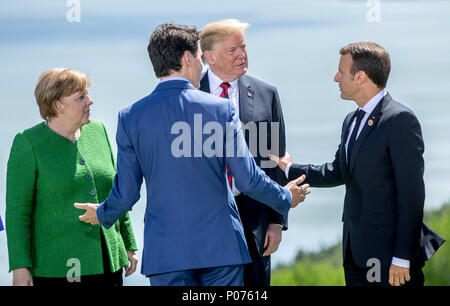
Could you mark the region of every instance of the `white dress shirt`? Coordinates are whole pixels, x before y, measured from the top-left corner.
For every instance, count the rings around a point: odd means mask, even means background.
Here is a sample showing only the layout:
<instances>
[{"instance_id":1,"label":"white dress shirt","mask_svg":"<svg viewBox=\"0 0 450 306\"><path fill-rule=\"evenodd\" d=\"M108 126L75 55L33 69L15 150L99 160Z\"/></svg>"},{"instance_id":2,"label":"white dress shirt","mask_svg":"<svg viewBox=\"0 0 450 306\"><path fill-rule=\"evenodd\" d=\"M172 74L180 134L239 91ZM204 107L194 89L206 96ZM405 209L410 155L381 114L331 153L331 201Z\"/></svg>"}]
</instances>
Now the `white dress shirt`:
<instances>
[{"instance_id":1,"label":"white dress shirt","mask_svg":"<svg viewBox=\"0 0 450 306\"><path fill-rule=\"evenodd\" d=\"M364 105L363 108L358 108L358 110L363 110L365 113L363 118L362 118L357 134L355 141L356 140L360 134L369 116L381 100L386 94L386 89L383 89L375 96ZM349 141L355 127L357 118L355 117L350 127L346 143L345 144L345 150L347 156L347 150ZM348 160L348 155L347 157L347 162Z\"/></svg>"},{"instance_id":2,"label":"white dress shirt","mask_svg":"<svg viewBox=\"0 0 450 306\"><path fill-rule=\"evenodd\" d=\"M220 96L223 90L220 86L224 81L219 78L218 76L213 73L211 69L208 69L208 76L210 91L210 93L215 95ZM235 81L227 82L232 86L228 88L228 99L232 102L235 107L237 116L239 119L239 96L238 83L238 79L234 80ZM240 193L238 189L236 188L235 183L233 178L232 181L232 192L234 196L238 196Z\"/></svg>"},{"instance_id":3,"label":"white dress shirt","mask_svg":"<svg viewBox=\"0 0 450 306\"><path fill-rule=\"evenodd\" d=\"M362 109L365 113L361 121L356 138L357 139L361 132L369 116L381 100L387 93L386 89L383 89L367 103L362 108L358 108L358 110ZM405 268L410 268L410 261L408 260L393 257L391 263L397 266ZM347 155L348 144L354 128L356 124L356 116L350 126L350 127L347 139L345 145L345 151ZM288 179L289 176L289 170L291 165L288 165L285 170L285 174ZM348 156L346 156L346 157L348 161Z\"/></svg>"}]
</instances>

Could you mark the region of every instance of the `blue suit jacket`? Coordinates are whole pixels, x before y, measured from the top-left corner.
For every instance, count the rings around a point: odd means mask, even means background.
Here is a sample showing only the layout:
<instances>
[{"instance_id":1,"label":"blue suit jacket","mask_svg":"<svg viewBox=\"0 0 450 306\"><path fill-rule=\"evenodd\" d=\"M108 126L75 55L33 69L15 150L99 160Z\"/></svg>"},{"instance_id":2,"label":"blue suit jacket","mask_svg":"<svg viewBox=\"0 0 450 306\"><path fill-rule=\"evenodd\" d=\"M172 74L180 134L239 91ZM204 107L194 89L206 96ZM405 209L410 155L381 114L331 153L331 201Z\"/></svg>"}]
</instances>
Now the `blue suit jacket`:
<instances>
[{"instance_id":1,"label":"blue suit jacket","mask_svg":"<svg viewBox=\"0 0 450 306\"><path fill-rule=\"evenodd\" d=\"M145 215L144 246L141 274L148 275L175 271L249 263L250 259L236 203L227 183L226 165L232 172L239 190L286 216L290 208L291 196L288 190L276 184L257 167L247 148L234 107L229 101L197 90L186 80L170 80L159 84L152 93L119 113L117 133L117 172L113 188L107 199L98 207L97 216L102 225L108 228L121 216L132 208L139 198L142 179L145 178L147 190L147 205ZM225 156L230 147L235 151L234 156ZM217 153L212 156L207 148L212 148ZM197 123L200 116L202 124ZM233 129L227 128L227 122Z\"/></svg>"}]
</instances>

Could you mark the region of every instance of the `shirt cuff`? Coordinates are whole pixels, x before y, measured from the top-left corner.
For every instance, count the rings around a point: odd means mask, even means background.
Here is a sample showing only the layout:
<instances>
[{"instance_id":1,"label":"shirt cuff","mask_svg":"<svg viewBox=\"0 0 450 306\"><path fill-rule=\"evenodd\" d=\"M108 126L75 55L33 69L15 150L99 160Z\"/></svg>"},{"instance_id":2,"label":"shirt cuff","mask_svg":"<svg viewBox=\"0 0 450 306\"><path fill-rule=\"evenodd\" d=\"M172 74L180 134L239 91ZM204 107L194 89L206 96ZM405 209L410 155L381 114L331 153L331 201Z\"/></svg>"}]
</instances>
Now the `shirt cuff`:
<instances>
[{"instance_id":1,"label":"shirt cuff","mask_svg":"<svg viewBox=\"0 0 450 306\"><path fill-rule=\"evenodd\" d=\"M408 260L398 258L394 257L393 258L391 263L397 266L404 268L410 268L410 261Z\"/></svg>"},{"instance_id":2,"label":"shirt cuff","mask_svg":"<svg viewBox=\"0 0 450 306\"><path fill-rule=\"evenodd\" d=\"M292 167L292 162L291 164L287 165L285 171L285 175L288 180L289 178L289 172L291 165Z\"/></svg>"}]
</instances>

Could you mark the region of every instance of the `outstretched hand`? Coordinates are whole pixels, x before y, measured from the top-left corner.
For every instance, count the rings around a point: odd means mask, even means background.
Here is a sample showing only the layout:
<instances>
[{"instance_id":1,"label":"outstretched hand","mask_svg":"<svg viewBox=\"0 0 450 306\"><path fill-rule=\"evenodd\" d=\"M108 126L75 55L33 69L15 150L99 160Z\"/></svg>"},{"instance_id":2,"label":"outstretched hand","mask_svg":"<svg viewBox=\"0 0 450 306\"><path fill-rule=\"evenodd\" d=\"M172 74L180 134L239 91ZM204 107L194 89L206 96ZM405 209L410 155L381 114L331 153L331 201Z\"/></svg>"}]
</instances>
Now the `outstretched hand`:
<instances>
[{"instance_id":1,"label":"outstretched hand","mask_svg":"<svg viewBox=\"0 0 450 306\"><path fill-rule=\"evenodd\" d=\"M275 162L280 168L284 173L286 169L286 168L294 162L288 152L285 152L285 155L282 157L281 158L275 155L271 154L268 155L269 159Z\"/></svg>"},{"instance_id":2,"label":"outstretched hand","mask_svg":"<svg viewBox=\"0 0 450 306\"><path fill-rule=\"evenodd\" d=\"M308 184L304 184L300 186L297 185L301 184L306 179L306 175L303 175L294 180L289 182L285 187L286 188L290 191L292 196L291 207L292 208L296 207L297 205L305 200L307 195L311 193L309 189L310 185Z\"/></svg>"},{"instance_id":3,"label":"outstretched hand","mask_svg":"<svg viewBox=\"0 0 450 306\"><path fill-rule=\"evenodd\" d=\"M98 220L96 215L96 211L99 205L100 204L86 203L74 203L74 206L79 209L83 209L86 210L86 213L80 216L79 217L80 221L81 221L92 224L92 225L99 224L100 224L99 220Z\"/></svg>"}]
</instances>

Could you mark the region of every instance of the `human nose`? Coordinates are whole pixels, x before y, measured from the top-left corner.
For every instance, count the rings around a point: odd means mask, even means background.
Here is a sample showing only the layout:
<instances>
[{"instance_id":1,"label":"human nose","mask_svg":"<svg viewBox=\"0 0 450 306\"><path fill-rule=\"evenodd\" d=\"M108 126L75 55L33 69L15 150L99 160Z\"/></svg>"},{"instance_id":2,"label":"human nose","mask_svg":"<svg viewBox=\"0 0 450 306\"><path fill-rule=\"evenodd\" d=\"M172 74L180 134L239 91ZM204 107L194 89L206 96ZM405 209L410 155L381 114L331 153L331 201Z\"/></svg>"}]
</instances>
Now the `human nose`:
<instances>
[{"instance_id":1,"label":"human nose","mask_svg":"<svg viewBox=\"0 0 450 306\"><path fill-rule=\"evenodd\" d=\"M247 56L247 52L245 48L246 47L243 47L238 49L240 50L238 55L239 55L240 58L244 58L244 60Z\"/></svg>"},{"instance_id":2,"label":"human nose","mask_svg":"<svg viewBox=\"0 0 450 306\"><path fill-rule=\"evenodd\" d=\"M340 80L340 76L339 72L337 72L334 78L335 83L336 82L339 82Z\"/></svg>"}]
</instances>

